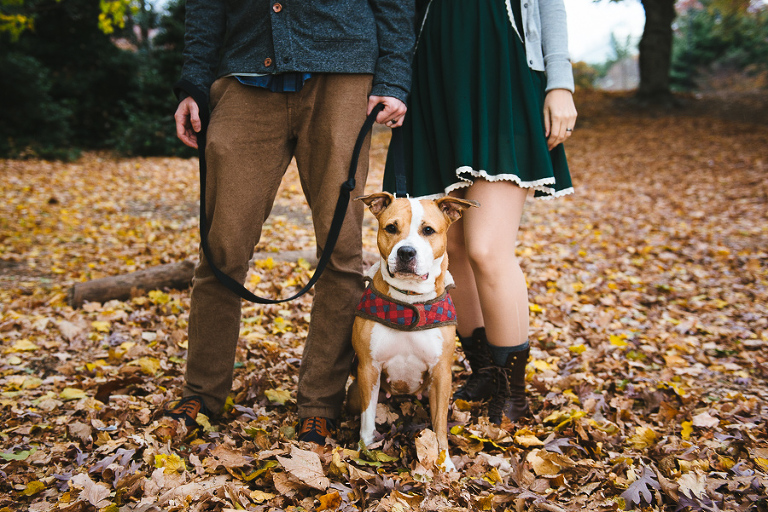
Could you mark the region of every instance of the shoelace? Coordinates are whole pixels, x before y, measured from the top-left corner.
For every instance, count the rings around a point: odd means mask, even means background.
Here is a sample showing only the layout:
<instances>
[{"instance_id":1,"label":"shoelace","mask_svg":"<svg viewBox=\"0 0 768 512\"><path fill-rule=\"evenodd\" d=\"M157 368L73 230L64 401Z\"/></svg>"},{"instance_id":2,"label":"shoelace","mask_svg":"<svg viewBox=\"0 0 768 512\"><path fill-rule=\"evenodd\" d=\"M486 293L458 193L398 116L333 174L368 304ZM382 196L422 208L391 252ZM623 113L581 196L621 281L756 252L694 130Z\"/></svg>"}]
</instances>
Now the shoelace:
<instances>
[{"instance_id":1,"label":"shoelace","mask_svg":"<svg viewBox=\"0 0 768 512\"><path fill-rule=\"evenodd\" d=\"M489 373L492 367L483 367L485 368L480 368L475 372L470 375L464 385L460 390L461 391L471 394L473 394L482 387L486 383L483 378L485 374Z\"/></svg>"},{"instance_id":2,"label":"shoelace","mask_svg":"<svg viewBox=\"0 0 768 512\"><path fill-rule=\"evenodd\" d=\"M334 427L334 424L329 420L321 417L308 417L305 421L299 434L306 434L313 431L322 436L327 436L331 435L331 431Z\"/></svg>"},{"instance_id":3,"label":"shoelace","mask_svg":"<svg viewBox=\"0 0 768 512\"><path fill-rule=\"evenodd\" d=\"M318 417L309 417L306 421L302 430L304 433L311 430L315 430L322 431L326 429L324 423L323 419Z\"/></svg>"},{"instance_id":4,"label":"shoelace","mask_svg":"<svg viewBox=\"0 0 768 512\"><path fill-rule=\"evenodd\" d=\"M167 409L169 413L170 412L176 414L185 414L191 417L196 416L202 408L202 404L196 399L192 398L184 398L177 403L175 407Z\"/></svg>"},{"instance_id":5,"label":"shoelace","mask_svg":"<svg viewBox=\"0 0 768 512\"><path fill-rule=\"evenodd\" d=\"M508 400L513 402L521 402L525 400L525 396L506 395L514 385L510 384L510 378L506 368L496 367L490 367L495 372L494 381L496 385L496 389L488 405L488 416L491 418L502 416ZM507 392L502 393L501 389L503 389ZM520 406L520 403L515 404Z\"/></svg>"}]
</instances>

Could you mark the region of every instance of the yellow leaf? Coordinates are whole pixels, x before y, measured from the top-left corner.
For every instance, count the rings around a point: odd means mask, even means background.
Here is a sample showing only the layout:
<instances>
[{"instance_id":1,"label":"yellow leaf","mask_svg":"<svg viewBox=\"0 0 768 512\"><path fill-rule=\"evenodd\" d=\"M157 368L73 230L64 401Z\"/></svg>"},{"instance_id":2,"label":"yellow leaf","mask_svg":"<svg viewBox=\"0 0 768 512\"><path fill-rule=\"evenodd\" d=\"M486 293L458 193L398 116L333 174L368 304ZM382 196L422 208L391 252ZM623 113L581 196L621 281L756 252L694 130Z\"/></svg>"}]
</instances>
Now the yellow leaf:
<instances>
[{"instance_id":1,"label":"yellow leaf","mask_svg":"<svg viewBox=\"0 0 768 512\"><path fill-rule=\"evenodd\" d=\"M531 363L536 369L543 372L544 371L551 370L552 366L544 360L534 359Z\"/></svg>"},{"instance_id":2,"label":"yellow leaf","mask_svg":"<svg viewBox=\"0 0 768 512\"><path fill-rule=\"evenodd\" d=\"M613 345L621 348L629 346L628 345L628 343L623 339L619 336L615 335L610 335L609 340L611 345Z\"/></svg>"},{"instance_id":3,"label":"yellow leaf","mask_svg":"<svg viewBox=\"0 0 768 512\"><path fill-rule=\"evenodd\" d=\"M99 332L108 333L110 332L111 325L110 322L104 321L92 321L91 325L95 331Z\"/></svg>"},{"instance_id":4,"label":"yellow leaf","mask_svg":"<svg viewBox=\"0 0 768 512\"><path fill-rule=\"evenodd\" d=\"M176 454L172 454L168 455L164 454L157 454L155 457L155 468L164 468L164 473L167 474L180 473L186 470L186 466L184 460Z\"/></svg>"},{"instance_id":5,"label":"yellow leaf","mask_svg":"<svg viewBox=\"0 0 768 512\"><path fill-rule=\"evenodd\" d=\"M16 352L29 351L34 351L39 349L39 347L33 343L28 340L25 339L17 341L13 346L11 350Z\"/></svg>"},{"instance_id":6,"label":"yellow leaf","mask_svg":"<svg viewBox=\"0 0 768 512\"><path fill-rule=\"evenodd\" d=\"M533 432L526 428L522 428L515 433L513 437L514 442L524 447L543 446L545 443L535 436Z\"/></svg>"},{"instance_id":7,"label":"yellow leaf","mask_svg":"<svg viewBox=\"0 0 768 512\"><path fill-rule=\"evenodd\" d=\"M575 292L581 292L583 289L584 288L584 284L580 282L574 282L576 283L572 283L572 287Z\"/></svg>"},{"instance_id":8,"label":"yellow leaf","mask_svg":"<svg viewBox=\"0 0 768 512\"><path fill-rule=\"evenodd\" d=\"M297 265L302 268L306 270L310 270L311 266L309 262L305 259L303 258L299 258L297 262Z\"/></svg>"},{"instance_id":9,"label":"yellow leaf","mask_svg":"<svg viewBox=\"0 0 768 512\"><path fill-rule=\"evenodd\" d=\"M454 401L454 406L460 411L470 411L471 409L471 405L466 401L462 399L458 399Z\"/></svg>"},{"instance_id":10,"label":"yellow leaf","mask_svg":"<svg viewBox=\"0 0 768 512\"><path fill-rule=\"evenodd\" d=\"M265 395L271 402L281 404L279 405L284 405L287 401L291 400L291 395L289 391L281 389L270 389L265 391Z\"/></svg>"},{"instance_id":11,"label":"yellow leaf","mask_svg":"<svg viewBox=\"0 0 768 512\"><path fill-rule=\"evenodd\" d=\"M320 506L316 509L317 511L328 510L336 510L341 504L341 497L338 491L334 491L327 494L318 497L320 502Z\"/></svg>"},{"instance_id":12,"label":"yellow leaf","mask_svg":"<svg viewBox=\"0 0 768 512\"><path fill-rule=\"evenodd\" d=\"M493 510L493 499L496 495L490 494L487 496L481 496L476 499L476 503L480 510L486 511Z\"/></svg>"},{"instance_id":13,"label":"yellow leaf","mask_svg":"<svg viewBox=\"0 0 768 512\"><path fill-rule=\"evenodd\" d=\"M654 430L649 427L643 427L639 426L635 428L636 434L628 438L628 442L635 450L643 450L653 445L657 437L657 435Z\"/></svg>"},{"instance_id":14,"label":"yellow leaf","mask_svg":"<svg viewBox=\"0 0 768 512\"><path fill-rule=\"evenodd\" d=\"M28 483L23 493L26 496L31 496L40 492L46 488L45 484L39 481L35 480Z\"/></svg>"},{"instance_id":15,"label":"yellow leaf","mask_svg":"<svg viewBox=\"0 0 768 512\"><path fill-rule=\"evenodd\" d=\"M70 387L66 387L60 394L59 397L64 400L75 400L84 398L87 396L84 390Z\"/></svg>"},{"instance_id":16,"label":"yellow leaf","mask_svg":"<svg viewBox=\"0 0 768 512\"><path fill-rule=\"evenodd\" d=\"M43 382L41 378L35 377L30 376L25 378L22 385L22 389L35 389L39 387Z\"/></svg>"},{"instance_id":17,"label":"yellow leaf","mask_svg":"<svg viewBox=\"0 0 768 512\"><path fill-rule=\"evenodd\" d=\"M669 388L673 389L678 396L685 396L686 393L684 389L674 383L670 382L661 382L656 386L660 389L665 389Z\"/></svg>"},{"instance_id":18,"label":"yellow leaf","mask_svg":"<svg viewBox=\"0 0 768 512\"><path fill-rule=\"evenodd\" d=\"M86 369L91 372L98 368L102 367L106 365L106 361L102 360L104 359L99 359L99 360L92 362L86 363Z\"/></svg>"},{"instance_id":19,"label":"yellow leaf","mask_svg":"<svg viewBox=\"0 0 768 512\"><path fill-rule=\"evenodd\" d=\"M170 297L168 294L158 290L153 290L148 293L148 297L153 304L160 305L166 304L170 301Z\"/></svg>"},{"instance_id":20,"label":"yellow leaf","mask_svg":"<svg viewBox=\"0 0 768 512\"><path fill-rule=\"evenodd\" d=\"M568 350L576 354L580 354L586 351L586 346L582 344L571 346L570 346Z\"/></svg>"},{"instance_id":21,"label":"yellow leaf","mask_svg":"<svg viewBox=\"0 0 768 512\"><path fill-rule=\"evenodd\" d=\"M736 464L734 460L732 458L720 455L718 455L720 466L724 469L729 470Z\"/></svg>"},{"instance_id":22,"label":"yellow leaf","mask_svg":"<svg viewBox=\"0 0 768 512\"><path fill-rule=\"evenodd\" d=\"M542 476L557 475L563 469L575 466L575 462L565 455L549 452L539 449L534 449L526 455L526 460L530 463L532 468L537 475Z\"/></svg>"},{"instance_id":23,"label":"yellow leaf","mask_svg":"<svg viewBox=\"0 0 768 512\"><path fill-rule=\"evenodd\" d=\"M759 457L755 457L753 460L761 469L763 472L768 471L768 458Z\"/></svg>"},{"instance_id":24,"label":"yellow leaf","mask_svg":"<svg viewBox=\"0 0 768 512\"><path fill-rule=\"evenodd\" d=\"M332 460L329 466L329 473L334 476L343 477L348 474L349 470L348 471L347 465L341 458L340 448L336 447L333 452ZM358 455L355 457L359 457L359 453Z\"/></svg>"},{"instance_id":25,"label":"yellow leaf","mask_svg":"<svg viewBox=\"0 0 768 512\"><path fill-rule=\"evenodd\" d=\"M553 412L542 421L545 423L556 424L555 429L559 429L569 424L574 420L585 416L587 412L577 409L572 408L567 410Z\"/></svg>"},{"instance_id":26,"label":"yellow leaf","mask_svg":"<svg viewBox=\"0 0 768 512\"><path fill-rule=\"evenodd\" d=\"M249 495L252 501L257 504L260 504L266 501L268 501L276 497L276 495L271 493L265 492L258 490L254 490Z\"/></svg>"},{"instance_id":27,"label":"yellow leaf","mask_svg":"<svg viewBox=\"0 0 768 512\"><path fill-rule=\"evenodd\" d=\"M681 435L684 440L689 440L691 435L693 431L692 422L690 421L683 421L681 425L682 427Z\"/></svg>"},{"instance_id":28,"label":"yellow leaf","mask_svg":"<svg viewBox=\"0 0 768 512\"><path fill-rule=\"evenodd\" d=\"M257 260L254 262L257 267L262 269L271 270L274 266L275 262L274 262L273 258L270 257L264 260Z\"/></svg>"},{"instance_id":29,"label":"yellow leaf","mask_svg":"<svg viewBox=\"0 0 768 512\"><path fill-rule=\"evenodd\" d=\"M578 397L572 390L568 389L563 392L563 395L571 399L571 401L577 404L581 403L580 402Z\"/></svg>"},{"instance_id":30,"label":"yellow leaf","mask_svg":"<svg viewBox=\"0 0 768 512\"><path fill-rule=\"evenodd\" d=\"M678 355L674 354L664 355L663 357L667 366L670 367L680 367L687 366L689 363L684 359Z\"/></svg>"},{"instance_id":31,"label":"yellow leaf","mask_svg":"<svg viewBox=\"0 0 768 512\"><path fill-rule=\"evenodd\" d=\"M7 359L7 363L10 365L14 366L19 365L23 362L22 359L17 356L12 356Z\"/></svg>"},{"instance_id":32,"label":"yellow leaf","mask_svg":"<svg viewBox=\"0 0 768 512\"><path fill-rule=\"evenodd\" d=\"M272 334L281 334L292 330L292 326L291 326L290 322L281 317L276 317L273 321Z\"/></svg>"},{"instance_id":33,"label":"yellow leaf","mask_svg":"<svg viewBox=\"0 0 768 512\"><path fill-rule=\"evenodd\" d=\"M540 305L534 304L530 304L529 307L530 311L535 313L539 313L543 311L543 310Z\"/></svg>"},{"instance_id":34,"label":"yellow leaf","mask_svg":"<svg viewBox=\"0 0 768 512\"><path fill-rule=\"evenodd\" d=\"M153 375L160 370L160 362L158 358L150 357L142 357L136 360L135 360L130 363L132 365L139 366L143 374L149 375Z\"/></svg>"},{"instance_id":35,"label":"yellow leaf","mask_svg":"<svg viewBox=\"0 0 768 512\"><path fill-rule=\"evenodd\" d=\"M503 480L496 467L492 467L482 478L492 484L495 484Z\"/></svg>"}]
</instances>

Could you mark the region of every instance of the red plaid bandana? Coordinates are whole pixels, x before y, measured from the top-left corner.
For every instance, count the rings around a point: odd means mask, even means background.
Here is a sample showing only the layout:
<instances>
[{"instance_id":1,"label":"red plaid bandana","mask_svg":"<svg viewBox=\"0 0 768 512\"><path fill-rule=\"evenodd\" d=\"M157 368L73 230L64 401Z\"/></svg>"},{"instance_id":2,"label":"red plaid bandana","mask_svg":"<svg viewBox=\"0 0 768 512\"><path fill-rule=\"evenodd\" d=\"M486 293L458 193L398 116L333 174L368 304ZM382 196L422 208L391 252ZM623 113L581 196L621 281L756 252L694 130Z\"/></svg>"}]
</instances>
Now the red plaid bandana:
<instances>
[{"instance_id":1,"label":"red plaid bandana","mask_svg":"<svg viewBox=\"0 0 768 512\"><path fill-rule=\"evenodd\" d=\"M356 315L367 318L400 330L419 330L432 328L448 324L456 324L456 312L450 296L447 292L429 302L412 304L398 301L381 295L374 290L373 286L369 283L357 307Z\"/></svg>"}]
</instances>

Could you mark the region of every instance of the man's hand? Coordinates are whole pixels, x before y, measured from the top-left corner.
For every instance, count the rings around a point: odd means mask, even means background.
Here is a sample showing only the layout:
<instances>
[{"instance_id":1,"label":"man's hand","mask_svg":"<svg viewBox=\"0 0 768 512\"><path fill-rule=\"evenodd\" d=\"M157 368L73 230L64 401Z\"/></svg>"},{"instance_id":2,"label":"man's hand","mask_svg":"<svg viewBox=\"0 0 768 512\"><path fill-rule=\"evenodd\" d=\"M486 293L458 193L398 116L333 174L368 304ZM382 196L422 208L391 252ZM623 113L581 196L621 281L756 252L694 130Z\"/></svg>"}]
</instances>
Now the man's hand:
<instances>
[{"instance_id":1,"label":"man's hand","mask_svg":"<svg viewBox=\"0 0 768 512\"><path fill-rule=\"evenodd\" d=\"M186 145L193 148L198 148L197 139L197 133L201 131L202 125L200 118L198 105L192 97L187 97L180 102L174 116L176 127L177 137Z\"/></svg>"},{"instance_id":2,"label":"man's hand","mask_svg":"<svg viewBox=\"0 0 768 512\"><path fill-rule=\"evenodd\" d=\"M383 103L385 107L377 116L376 123L384 124L391 128L402 126L403 121L407 108L405 104L399 99L392 97L370 96L367 110L367 114L370 114L374 107L379 103Z\"/></svg>"},{"instance_id":3,"label":"man's hand","mask_svg":"<svg viewBox=\"0 0 768 512\"><path fill-rule=\"evenodd\" d=\"M543 107L545 131L549 150L551 150L572 135L577 116L577 112L574 104L572 95L570 91L565 89L553 89L546 94Z\"/></svg>"}]
</instances>

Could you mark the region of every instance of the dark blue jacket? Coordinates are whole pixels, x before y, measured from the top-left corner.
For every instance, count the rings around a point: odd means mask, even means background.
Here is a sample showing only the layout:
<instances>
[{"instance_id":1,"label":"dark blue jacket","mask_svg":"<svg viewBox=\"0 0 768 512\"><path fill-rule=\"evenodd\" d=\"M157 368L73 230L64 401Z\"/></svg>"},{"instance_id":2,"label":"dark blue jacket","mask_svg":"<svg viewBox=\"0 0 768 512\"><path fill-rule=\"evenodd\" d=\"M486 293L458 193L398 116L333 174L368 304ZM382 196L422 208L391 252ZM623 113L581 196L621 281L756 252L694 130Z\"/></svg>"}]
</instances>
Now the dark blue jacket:
<instances>
[{"instance_id":1,"label":"dark blue jacket","mask_svg":"<svg viewBox=\"0 0 768 512\"><path fill-rule=\"evenodd\" d=\"M410 86L410 65L415 38L413 24L415 0L187 0L185 45L182 78L194 84L207 94L215 78L231 74L270 74L287 72L340 73L369 73L374 75L372 95L393 96L405 102Z\"/></svg>"}]
</instances>

